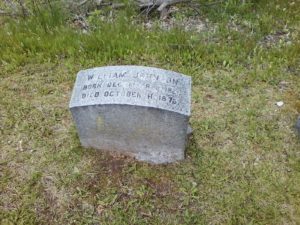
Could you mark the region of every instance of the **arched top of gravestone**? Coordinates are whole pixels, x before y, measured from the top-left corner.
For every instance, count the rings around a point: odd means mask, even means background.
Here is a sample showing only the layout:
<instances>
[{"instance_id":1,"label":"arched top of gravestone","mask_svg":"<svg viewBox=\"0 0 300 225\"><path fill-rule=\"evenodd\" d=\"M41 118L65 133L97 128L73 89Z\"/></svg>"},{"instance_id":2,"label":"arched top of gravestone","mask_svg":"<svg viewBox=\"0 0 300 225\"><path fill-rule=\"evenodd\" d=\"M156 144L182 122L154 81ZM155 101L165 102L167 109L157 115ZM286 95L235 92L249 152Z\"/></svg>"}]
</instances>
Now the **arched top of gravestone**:
<instances>
[{"instance_id":1,"label":"arched top of gravestone","mask_svg":"<svg viewBox=\"0 0 300 225\"><path fill-rule=\"evenodd\" d=\"M80 71L77 76L70 103L70 108L83 106L96 105L103 105L114 104L139 106L155 108L171 111L189 116L190 115L191 95L191 77L175 72L158 68L141 66L108 66L104 67L99 67Z\"/></svg>"}]
</instances>

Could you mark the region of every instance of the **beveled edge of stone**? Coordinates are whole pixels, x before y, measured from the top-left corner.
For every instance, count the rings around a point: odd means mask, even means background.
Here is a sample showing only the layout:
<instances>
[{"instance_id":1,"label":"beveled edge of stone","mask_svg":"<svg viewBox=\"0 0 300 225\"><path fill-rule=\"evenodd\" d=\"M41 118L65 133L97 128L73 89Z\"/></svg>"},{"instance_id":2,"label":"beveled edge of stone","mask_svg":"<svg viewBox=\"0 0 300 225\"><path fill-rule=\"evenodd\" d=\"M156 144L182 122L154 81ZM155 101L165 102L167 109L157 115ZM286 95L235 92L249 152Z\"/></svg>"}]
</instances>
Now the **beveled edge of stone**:
<instances>
[{"instance_id":1,"label":"beveled edge of stone","mask_svg":"<svg viewBox=\"0 0 300 225\"><path fill-rule=\"evenodd\" d=\"M137 105L129 104L131 103L125 104L117 104L118 105L125 105L151 108L168 111L184 115L190 117L191 113L191 101L192 79L191 77L181 73L170 70L155 67L136 65L109 65L111 66L93 67L88 69L80 70L76 75L76 79L73 87L72 92L71 98L69 104L69 109L80 107L90 106L95 105L117 105L115 103L95 104L79 106L77 105L72 105L72 101L74 97L75 93L75 85L77 82L77 78L79 74L98 69L110 68L114 69L119 68L125 68L130 69L130 67L135 68L146 69L150 69L159 70L166 73L170 73L174 74L178 76L184 77L184 79L188 80L189 87L187 87L187 98L188 102L187 103L188 107L188 111L186 112L182 112L170 110L163 108L149 106Z\"/></svg>"}]
</instances>

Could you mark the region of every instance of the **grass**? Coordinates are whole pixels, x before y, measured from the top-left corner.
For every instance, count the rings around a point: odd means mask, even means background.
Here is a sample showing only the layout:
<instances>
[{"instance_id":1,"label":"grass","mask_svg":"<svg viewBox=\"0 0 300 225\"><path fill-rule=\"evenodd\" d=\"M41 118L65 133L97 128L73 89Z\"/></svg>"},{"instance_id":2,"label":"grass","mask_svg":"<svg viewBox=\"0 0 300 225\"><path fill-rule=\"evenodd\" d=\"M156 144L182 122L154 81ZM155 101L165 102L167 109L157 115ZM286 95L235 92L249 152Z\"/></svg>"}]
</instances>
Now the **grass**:
<instances>
[{"instance_id":1,"label":"grass","mask_svg":"<svg viewBox=\"0 0 300 225\"><path fill-rule=\"evenodd\" d=\"M149 30L142 26L143 18L133 18L133 12L121 12L114 16L114 23L97 20L97 15L107 13L100 11L90 19L92 29L87 35L71 27L71 21L58 11L53 14L44 10L35 18L15 20L1 18L0 41L0 136L0 218L1 224L300 224L300 142L293 127L300 112L300 75L299 1L290 2L278 0L273 2L259 1L242 5L235 1L228 1L224 4L203 8L200 20L208 21L208 28L202 32L186 32L179 28L164 31L156 27ZM82 68L117 64L135 64L160 67L181 72L193 77L192 115L190 119L194 132L187 148L187 156L184 161L167 165L150 165L125 157L117 156L81 147L68 109L68 105L76 74ZM285 106L279 107L274 104L282 100ZM180 13L177 18L186 18Z\"/></svg>"}]
</instances>

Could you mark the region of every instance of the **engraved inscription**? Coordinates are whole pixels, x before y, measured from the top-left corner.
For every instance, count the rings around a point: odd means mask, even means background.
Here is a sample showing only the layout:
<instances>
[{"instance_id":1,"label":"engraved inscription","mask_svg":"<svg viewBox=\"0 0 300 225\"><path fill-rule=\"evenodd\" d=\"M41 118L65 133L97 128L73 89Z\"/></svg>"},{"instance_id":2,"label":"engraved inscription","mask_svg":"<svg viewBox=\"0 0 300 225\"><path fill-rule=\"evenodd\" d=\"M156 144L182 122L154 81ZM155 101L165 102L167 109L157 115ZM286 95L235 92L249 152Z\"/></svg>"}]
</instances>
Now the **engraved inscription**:
<instances>
[{"instance_id":1,"label":"engraved inscription","mask_svg":"<svg viewBox=\"0 0 300 225\"><path fill-rule=\"evenodd\" d=\"M154 68L135 66L117 66L113 67L103 67L82 71L78 74L76 82L76 91L72 98L71 105L78 106L96 104L125 104L159 108L189 115L190 111L190 93L191 81L189 77L170 71Z\"/></svg>"}]
</instances>

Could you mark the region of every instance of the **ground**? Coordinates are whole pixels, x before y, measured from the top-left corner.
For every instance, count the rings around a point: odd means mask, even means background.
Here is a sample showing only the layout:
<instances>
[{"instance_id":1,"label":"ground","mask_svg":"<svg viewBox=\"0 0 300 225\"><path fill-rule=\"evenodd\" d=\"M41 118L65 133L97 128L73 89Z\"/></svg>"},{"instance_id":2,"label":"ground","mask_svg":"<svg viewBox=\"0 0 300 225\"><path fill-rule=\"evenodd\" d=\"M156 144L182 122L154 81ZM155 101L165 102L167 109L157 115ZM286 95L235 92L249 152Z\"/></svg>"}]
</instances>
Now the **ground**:
<instances>
[{"instance_id":1,"label":"ground","mask_svg":"<svg viewBox=\"0 0 300 225\"><path fill-rule=\"evenodd\" d=\"M294 127L300 112L300 44L299 29L300 1L263 1L243 4L230 1L201 9L201 16L190 9L184 13L176 12L171 19L161 22L154 18L146 18L127 11L125 17L121 11L106 21L106 12L97 12L87 19L90 28L84 32L78 28L58 10L50 13L42 12L34 18L13 20L1 18L0 41L0 136L0 224L300 224L300 139ZM76 74L81 69L100 65L137 64L174 70L191 76L193 81L192 114L190 121L194 131L188 143L185 160L168 165L154 165L138 162L130 158L81 147L68 105ZM282 100L284 106L275 105Z\"/></svg>"}]
</instances>

